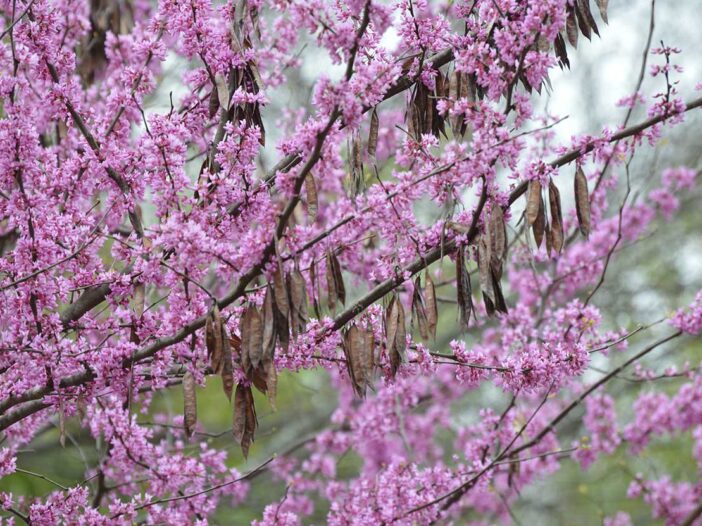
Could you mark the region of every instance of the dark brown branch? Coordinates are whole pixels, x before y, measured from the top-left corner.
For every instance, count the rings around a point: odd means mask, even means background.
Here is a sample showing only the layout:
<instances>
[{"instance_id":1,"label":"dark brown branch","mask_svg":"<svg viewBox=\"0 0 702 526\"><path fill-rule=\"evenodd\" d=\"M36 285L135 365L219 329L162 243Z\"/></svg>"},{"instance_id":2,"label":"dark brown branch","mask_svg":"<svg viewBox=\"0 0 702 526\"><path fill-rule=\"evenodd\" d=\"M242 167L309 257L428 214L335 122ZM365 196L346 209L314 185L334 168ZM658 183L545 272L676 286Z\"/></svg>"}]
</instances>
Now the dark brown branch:
<instances>
[{"instance_id":1,"label":"dark brown branch","mask_svg":"<svg viewBox=\"0 0 702 526\"><path fill-rule=\"evenodd\" d=\"M263 471L265 467L275 459L275 457L270 457L270 458L251 471L241 477L209 487L197 492L164 499L160 499L143 504L135 508L136 511L155 505L193 498L222 488L236 483L256 477L259 473Z\"/></svg>"},{"instance_id":2,"label":"dark brown branch","mask_svg":"<svg viewBox=\"0 0 702 526\"><path fill-rule=\"evenodd\" d=\"M28 12L34 4L35 0L31 0L23 12L12 21L9 25L0 35L0 41L14 28L16 24L20 22L22 19Z\"/></svg>"},{"instance_id":3,"label":"dark brown branch","mask_svg":"<svg viewBox=\"0 0 702 526\"><path fill-rule=\"evenodd\" d=\"M697 506L685 519L679 526L692 526L696 520L702 515L702 501Z\"/></svg>"},{"instance_id":4,"label":"dark brown branch","mask_svg":"<svg viewBox=\"0 0 702 526\"><path fill-rule=\"evenodd\" d=\"M31 526L31 521L28 515L25 515L21 513L17 510L11 507L6 509L8 510L7 511L21 519L26 524Z\"/></svg>"}]
</instances>

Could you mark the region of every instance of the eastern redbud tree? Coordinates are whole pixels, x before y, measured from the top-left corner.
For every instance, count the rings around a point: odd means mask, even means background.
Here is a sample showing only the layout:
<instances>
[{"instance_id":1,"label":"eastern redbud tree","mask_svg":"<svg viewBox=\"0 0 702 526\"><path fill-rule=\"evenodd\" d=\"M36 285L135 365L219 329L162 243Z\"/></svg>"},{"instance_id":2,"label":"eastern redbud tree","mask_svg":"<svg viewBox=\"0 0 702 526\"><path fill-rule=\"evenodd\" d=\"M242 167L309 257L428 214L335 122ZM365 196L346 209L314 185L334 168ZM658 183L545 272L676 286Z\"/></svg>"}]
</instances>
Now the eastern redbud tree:
<instances>
[{"instance_id":1,"label":"eastern redbud tree","mask_svg":"<svg viewBox=\"0 0 702 526\"><path fill-rule=\"evenodd\" d=\"M649 232L652 221L673 219L681 196L695 186L695 167L668 166L643 193L630 191L637 174L630 164L639 150L653 146L702 103L696 93L678 93L680 49L649 39L638 79L609 127L562 142L554 131L562 119L540 108L552 89L549 74L570 68L574 48L607 33L608 0L224 0L1 0L0 115L0 477L22 473L50 481L53 489L42 496L0 491L0 509L7 524L204 524L227 508L244 506L261 479L285 490L268 492L254 524L272 524L401 525L509 523L521 492L575 461L582 469L618 451L636 457L654 438L692 433L692 457L702 463L702 377L697 366L659 371L637 368L646 356L702 332L702 294L673 314L663 311L654 338L650 326L618 326L596 306L613 260ZM234 462L233 448L255 452L259 411L275 407L279 377L305 371L328 376L339 400L321 431L254 463ZM702 483L632 475L628 492L668 525L702 524ZM23 467L35 444L48 436L67 449L91 443L99 456L87 463L83 480L67 486ZM648 379L676 376L676 390L648 390L635 400L631 414L619 417L610 387L626 374ZM232 423L223 447L198 419L198 396L209 383L221 384L220 409ZM269 111L275 90L294 87L309 56L322 56L308 101L299 92L292 106ZM176 391L184 397L180 411L158 413L154 397ZM487 387L500 394L500 403L480 400L466 409L457 402ZM163 85L165 63L178 58L178 91ZM585 377L592 358L613 352L610 369ZM359 457L355 470L340 472L337 464L350 451ZM631 524L622 510L603 519L607 525ZM564 425L578 426L577 440Z\"/></svg>"}]
</instances>

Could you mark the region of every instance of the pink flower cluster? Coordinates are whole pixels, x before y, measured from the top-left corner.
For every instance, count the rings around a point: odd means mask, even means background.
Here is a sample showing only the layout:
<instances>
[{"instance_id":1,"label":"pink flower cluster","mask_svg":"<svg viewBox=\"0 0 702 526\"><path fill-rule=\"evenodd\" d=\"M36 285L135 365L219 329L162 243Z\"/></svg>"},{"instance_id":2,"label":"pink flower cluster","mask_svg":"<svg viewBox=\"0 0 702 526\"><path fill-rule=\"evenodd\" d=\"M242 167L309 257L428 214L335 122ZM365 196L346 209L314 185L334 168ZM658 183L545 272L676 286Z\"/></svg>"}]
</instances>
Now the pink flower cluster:
<instances>
[{"instance_id":1,"label":"pink flower cluster","mask_svg":"<svg viewBox=\"0 0 702 526\"><path fill-rule=\"evenodd\" d=\"M605 34L606 4L591 13L589 0L457 0L452 2L356 0L147 1L5 0L0 57L0 479L37 475L22 468L33 445L54 428L65 443L67 426L95 445L100 457L86 468L85 479L34 497L2 490L0 512L12 524L206 524L222 507L250 505L261 473L286 492L267 497L254 524L298 526L321 515L332 525L464 523L469 514L480 524L507 522L523 488L555 473L569 457L586 467L619 450L636 455L659 437L693 432L693 456L702 466L702 379L696 366L668 367L661 376L639 364L650 352L678 337L702 333L702 292L669 320L676 332L652 343L628 344L639 331L608 318L597 302L613 258L651 233L660 216L671 220L680 207L680 195L695 188L697 171L682 166L663 170L660 185L634 200L626 189L630 158L657 141L702 101L683 102L677 91L676 47L657 48L650 75L666 87L651 98L639 90L620 99L624 108L645 107L649 120L560 141L554 130L560 119L540 112L535 101L551 87L550 72L567 64L573 32ZM252 384L274 400L277 373L326 374L339 399L334 412L316 436L251 470L232 467L240 458L211 437L187 404L214 374L239 386L233 395L235 440L254 428L255 411L240 401ZM695 512L702 486L663 476L653 480L635 477L629 493L650 505L653 515L676 525ZM653 388L636 396L631 418L608 388L632 368L640 380L673 379L681 384L672 397ZM264 381L245 365L255 341L244 313L262 312L272 359ZM183 388L186 414L160 411L154 395ZM359 370L349 340L352 326L370 342ZM619 349L605 372L593 380L593 360ZM583 410L579 441L564 429ZM625 512L604 519L608 526L631 524ZM308 64L332 64L328 69L309 80ZM575 173L587 188L570 200ZM468 315L454 324L454 302ZM339 460L349 455L354 468L340 469ZM222 395L222 411L231 416L230 401ZM230 351L216 364L213 349ZM506 306L492 313L500 294Z\"/></svg>"}]
</instances>

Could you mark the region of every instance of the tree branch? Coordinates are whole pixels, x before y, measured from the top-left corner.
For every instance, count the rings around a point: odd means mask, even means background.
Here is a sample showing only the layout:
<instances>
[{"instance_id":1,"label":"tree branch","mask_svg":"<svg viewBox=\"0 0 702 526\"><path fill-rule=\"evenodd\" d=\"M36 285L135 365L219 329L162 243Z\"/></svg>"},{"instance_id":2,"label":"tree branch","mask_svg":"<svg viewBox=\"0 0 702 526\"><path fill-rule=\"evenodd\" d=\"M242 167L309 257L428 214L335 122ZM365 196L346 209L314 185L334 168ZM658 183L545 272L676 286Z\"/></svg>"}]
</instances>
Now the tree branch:
<instances>
[{"instance_id":1,"label":"tree branch","mask_svg":"<svg viewBox=\"0 0 702 526\"><path fill-rule=\"evenodd\" d=\"M511 445L502 450L492 461L473 477L453 490L427 503L413 508L402 516L405 517L440 503L444 502L441 509L445 510L456 502L485 474L508 457L513 457L526 450L536 445L562 421L565 417L591 394L630 365L642 358L661 345L670 341L682 335L682 331L678 331L661 339L645 348L595 383L572 402L555 417L531 440L512 450Z\"/></svg>"}]
</instances>

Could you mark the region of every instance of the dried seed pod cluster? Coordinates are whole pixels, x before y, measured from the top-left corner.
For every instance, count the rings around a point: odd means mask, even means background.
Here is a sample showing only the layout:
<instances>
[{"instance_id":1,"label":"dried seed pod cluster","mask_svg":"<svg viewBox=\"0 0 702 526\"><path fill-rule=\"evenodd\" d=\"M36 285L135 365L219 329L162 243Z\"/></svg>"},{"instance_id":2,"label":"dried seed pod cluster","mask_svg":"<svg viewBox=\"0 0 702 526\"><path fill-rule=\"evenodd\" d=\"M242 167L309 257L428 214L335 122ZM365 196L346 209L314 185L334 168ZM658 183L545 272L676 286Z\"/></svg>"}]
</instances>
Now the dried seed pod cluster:
<instances>
[{"instance_id":1,"label":"dried seed pod cluster","mask_svg":"<svg viewBox=\"0 0 702 526\"><path fill-rule=\"evenodd\" d=\"M526 216L529 226L531 226L537 248L540 247L545 233L547 250L549 255L553 251L560 253L564 247L565 240L560 193L553 180L549 178L548 197L550 216L550 222L547 217L543 199L541 185L538 180L531 181L527 190ZM587 179L581 167L577 166L574 178L574 193L576 212L580 232L587 240L591 229L591 210Z\"/></svg>"},{"instance_id":2,"label":"dried seed pod cluster","mask_svg":"<svg viewBox=\"0 0 702 526\"><path fill-rule=\"evenodd\" d=\"M244 458L248 457L249 449L254 440L255 431L258 425L252 390L250 386L246 386L242 384L238 384L236 390L234 404L233 434L235 438L240 444Z\"/></svg>"},{"instance_id":3,"label":"dried seed pod cluster","mask_svg":"<svg viewBox=\"0 0 702 526\"><path fill-rule=\"evenodd\" d=\"M502 208L496 202L492 207L483 232L478 241L478 268L480 285L487 314L492 315L496 312L508 313L508 311L502 290L500 281L503 273L503 266L506 259L508 245L507 240L506 227Z\"/></svg>"},{"instance_id":4,"label":"dried seed pod cluster","mask_svg":"<svg viewBox=\"0 0 702 526\"><path fill-rule=\"evenodd\" d=\"M254 96L253 100L232 104L232 95L238 90L255 95L261 91L263 84L255 59L251 58L242 66L232 67L226 72L214 73L207 67L211 88L208 104L208 116L213 119L221 110L220 123L220 130L227 123L245 123L247 127L256 127L259 131L259 144L264 147L266 133L261 114L261 105ZM242 33L243 21L238 15L229 32L230 46L235 53L250 56L247 52L253 48L252 37L248 34ZM218 179L211 176L219 171L219 166L215 158L215 150L212 150L201 165L197 183L198 188L205 174L207 175L207 195L213 192L216 187ZM258 34L258 10L253 6L247 6L241 10L240 16L250 18L254 33ZM202 204L207 197L201 195L196 191L193 196Z\"/></svg>"},{"instance_id":5,"label":"dried seed pod cluster","mask_svg":"<svg viewBox=\"0 0 702 526\"><path fill-rule=\"evenodd\" d=\"M566 6L567 15L565 31L558 34L554 42L554 51L561 67L570 67L566 46L566 39L574 49L577 47L578 37L578 29L586 39L590 40L593 33L599 36L599 29L597 25L591 9L590 0L576 0ZM607 9L609 0L595 0L601 17L605 24L608 23Z\"/></svg>"},{"instance_id":6,"label":"dried seed pod cluster","mask_svg":"<svg viewBox=\"0 0 702 526\"><path fill-rule=\"evenodd\" d=\"M560 254L565 241L560 193L553 180L549 178L548 191L548 197L550 220L547 216L542 193L542 186L538 180L530 181L527 193L526 218L528 223L532 230L537 248L541 246L544 236L546 240L546 246L549 256L554 251Z\"/></svg>"},{"instance_id":7,"label":"dried seed pod cluster","mask_svg":"<svg viewBox=\"0 0 702 526\"><path fill-rule=\"evenodd\" d=\"M375 340L371 329L360 329L355 325L347 331L344 340L344 350L349 371L357 395L361 397L365 396L366 389L370 384L375 365L374 349ZM392 377L396 376L401 364L405 359L405 353L407 345L407 330L405 309L398 295L393 293L385 310L384 324L385 338L385 347ZM434 283L426 271L424 288L419 277L415 278L412 296L411 313L411 326L416 328L424 340L435 337L438 318L438 310Z\"/></svg>"},{"instance_id":8,"label":"dried seed pod cluster","mask_svg":"<svg viewBox=\"0 0 702 526\"><path fill-rule=\"evenodd\" d=\"M583 236L588 239L591 227L591 216L589 195L586 177L581 167L577 167L574 182L574 190L576 210L580 231Z\"/></svg>"},{"instance_id":9,"label":"dried seed pod cluster","mask_svg":"<svg viewBox=\"0 0 702 526\"><path fill-rule=\"evenodd\" d=\"M232 68L229 77L228 90L226 99L229 104L229 94L233 93L240 88L249 93L258 94L263 85L257 66L253 60L249 60L243 68ZM258 102L245 102L232 107L223 107L229 121L234 122L245 121L249 126L253 125L259 128L261 134L259 141L261 146L265 146L265 132ZM231 45L235 52L244 52L253 48L253 44L249 35L242 36L234 23L230 32ZM258 28L258 19L257 10L252 6L246 9L252 18L254 28Z\"/></svg>"},{"instance_id":10,"label":"dried seed pod cluster","mask_svg":"<svg viewBox=\"0 0 702 526\"><path fill-rule=\"evenodd\" d=\"M206 342L211 369L221 375L225 393L231 399L234 382L232 366L232 347L236 351L242 371L250 383L237 385L234 411L235 435L240 443L245 456L253 439L256 426L254 403L250 388L251 384L267 396L274 409L277 390L277 373L275 365L275 349L278 344L287 352L291 335L294 339L305 331L308 319L306 283L297 265L287 275L279 263L273 274L272 283L267 283L262 307L251 304L246 307L240 321L241 338L234 335L229 337L219 309L216 305L206 320Z\"/></svg>"},{"instance_id":11,"label":"dried seed pod cluster","mask_svg":"<svg viewBox=\"0 0 702 526\"><path fill-rule=\"evenodd\" d=\"M415 140L419 140L422 134L431 134L437 137L441 134L446 136L444 117L440 115L437 109L437 103L440 98L448 95L448 85L443 74L439 72L436 81L435 89L430 91L421 81L416 83L409 103L406 112L406 119L409 136Z\"/></svg>"}]
</instances>

